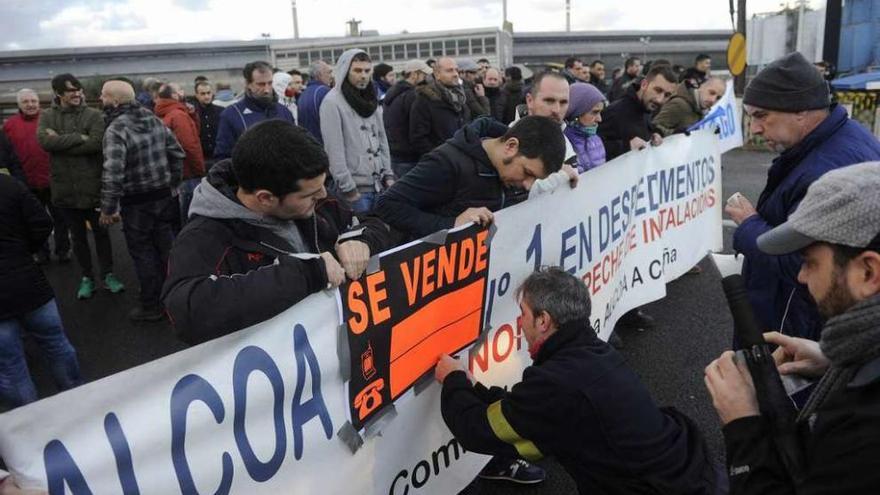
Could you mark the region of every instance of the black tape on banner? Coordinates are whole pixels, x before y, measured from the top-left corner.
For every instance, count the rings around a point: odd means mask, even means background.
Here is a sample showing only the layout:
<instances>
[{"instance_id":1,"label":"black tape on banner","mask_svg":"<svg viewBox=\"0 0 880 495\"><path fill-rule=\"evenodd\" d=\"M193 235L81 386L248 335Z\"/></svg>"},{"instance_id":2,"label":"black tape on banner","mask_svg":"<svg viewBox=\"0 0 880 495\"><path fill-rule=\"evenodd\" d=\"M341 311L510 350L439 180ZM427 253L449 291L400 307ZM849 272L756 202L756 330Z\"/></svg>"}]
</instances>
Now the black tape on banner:
<instances>
[{"instance_id":1,"label":"black tape on banner","mask_svg":"<svg viewBox=\"0 0 880 495\"><path fill-rule=\"evenodd\" d=\"M444 229L436 232L425 237L421 239L421 241L430 244L442 245L446 243L446 239L448 234L448 230Z\"/></svg>"},{"instance_id":2,"label":"black tape on banner","mask_svg":"<svg viewBox=\"0 0 880 495\"><path fill-rule=\"evenodd\" d=\"M337 433L337 437L341 439L353 454L363 446L364 442L363 438L359 435L350 422L346 421L344 425L339 430Z\"/></svg>"},{"instance_id":3,"label":"black tape on banner","mask_svg":"<svg viewBox=\"0 0 880 495\"><path fill-rule=\"evenodd\" d=\"M336 347L339 364L339 373L343 382L348 382L351 378L351 370L350 349L347 338L348 326L346 323L341 323L337 328L337 338Z\"/></svg>"}]
</instances>

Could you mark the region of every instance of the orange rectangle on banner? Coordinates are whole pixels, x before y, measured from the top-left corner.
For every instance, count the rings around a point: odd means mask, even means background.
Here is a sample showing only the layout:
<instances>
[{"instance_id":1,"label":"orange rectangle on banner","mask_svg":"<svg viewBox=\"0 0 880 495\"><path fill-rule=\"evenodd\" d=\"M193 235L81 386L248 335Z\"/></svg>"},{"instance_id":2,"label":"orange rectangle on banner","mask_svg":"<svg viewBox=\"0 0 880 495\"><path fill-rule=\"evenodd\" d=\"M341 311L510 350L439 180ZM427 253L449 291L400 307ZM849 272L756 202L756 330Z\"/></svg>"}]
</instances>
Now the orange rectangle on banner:
<instances>
[{"instance_id":1,"label":"orange rectangle on banner","mask_svg":"<svg viewBox=\"0 0 880 495\"><path fill-rule=\"evenodd\" d=\"M392 328L390 358L390 397L395 398L435 365L440 354L455 352L476 339L479 335L481 323L481 308L485 287L485 279L481 279L452 293L441 296L396 325Z\"/></svg>"}]
</instances>

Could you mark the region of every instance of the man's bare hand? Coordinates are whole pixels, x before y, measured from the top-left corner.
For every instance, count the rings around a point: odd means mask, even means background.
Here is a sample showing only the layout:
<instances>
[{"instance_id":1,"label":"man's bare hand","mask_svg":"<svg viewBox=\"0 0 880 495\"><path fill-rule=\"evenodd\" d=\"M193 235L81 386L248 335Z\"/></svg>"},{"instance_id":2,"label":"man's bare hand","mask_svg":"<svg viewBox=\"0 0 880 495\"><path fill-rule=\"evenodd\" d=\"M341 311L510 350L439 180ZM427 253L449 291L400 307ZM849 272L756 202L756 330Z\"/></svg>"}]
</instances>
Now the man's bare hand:
<instances>
[{"instance_id":1,"label":"man's bare hand","mask_svg":"<svg viewBox=\"0 0 880 495\"><path fill-rule=\"evenodd\" d=\"M764 334L764 338L769 343L779 346L773 353L774 360L781 375L795 374L807 377L819 377L823 375L830 365L830 361L825 357L820 348L819 343L806 339L787 336L777 332L769 332Z\"/></svg>"},{"instance_id":2,"label":"man's bare hand","mask_svg":"<svg viewBox=\"0 0 880 495\"><path fill-rule=\"evenodd\" d=\"M102 213L100 214L99 221L100 225L106 227L121 221L121 216L119 212L109 215Z\"/></svg>"},{"instance_id":3,"label":"man's bare hand","mask_svg":"<svg viewBox=\"0 0 880 495\"><path fill-rule=\"evenodd\" d=\"M337 287L345 281L345 271L330 252L322 252L319 256L323 259L328 281L328 289Z\"/></svg>"},{"instance_id":4,"label":"man's bare hand","mask_svg":"<svg viewBox=\"0 0 880 495\"><path fill-rule=\"evenodd\" d=\"M47 492L42 490L21 489L13 480L12 476L8 476L0 481L0 495L47 495Z\"/></svg>"},{"instance_id":5,"label":"man's bare hand","mask_svg":"<svg viewBox=\"0 0 880 495\"><path fill-rule=\"evenodd\" d=\"M485 89L483 85L481 84L475 84L474 89L476 95L481 97L485 96Z\"/></svg>"},{"instance_id":6,"label":"man's bare hand","mask_svg":"<svg viewBox=\"0 0 880 495\"><path fill-rule=\"evenodd\" d=\"M757 212L750 201L745 197L739 193L736 193L727 200L724 210L738 226L739 225L752 216L757 214Z\"/></svg>"},{"instance_id":7,"label":"man's bare hand","mask_svg":"<svg viewBox=\"0 0 880 495\"><path fill-rule=\"evenodd\" d=\"M563 171L568 175L571 188L573 189L577 187L579 180L579 175L577 170L568 164L563 164L560 171Z\"/></svg>"},{"instance_id":8,"label":"man's bare hand","mask_svg":"<svg viewBox=\"0 0 880 495\"><path fill-rule=\"evenodd\" d=\"M477 208L469 208L456 217L454 225L455 227L472 222L476 223L482 226L486 226L492 222L494 217L492 212L488 209L484 207Z\"/></svg>"},{"instance_id":9,"label":"man's bare hand","mask_svg":"<svg viewBox=\"0 0 880 495\"><path fill-rule=\"evenodd\" d=\"M663 139L661 135L657 133L653 133L651 137L651 144L654 146L658 146L662 145L663 141Z\"/></svg>"},{"instance_id":10,"label":"man's bare hand","mask_svg":"<svg viewBox=\"0 0 880 495\"><path fill-rule=\"evenodd\" d=\"M435 379L442 384L450 373L461 370L467 372L467 371L462 362L453 358L447 354L443 354L439 358L435 368Z\"/></svg>"},{"instance_id":11,"label":"man's bare hand","mask_svg":"<svg viewBox=\"0 0 880 495\"><path fill-rule=\"evenodd\" d=\"M56 131L55 130L50 128L46 128L45 131L48 135L52 136L56 136L58 135Z\"/></svg>"},{"instance_id":12,"label":"man's bare hand","mask_svg":"<svg viewBox=\"0 0 880 495\"><path fill-rule=\"evenodd\" d=\"M740 418L759 415L760 414L753 382L745 363L733 361L735 354L731 351L727 351L705 368L704 382L712 398L713 404L723 425Z\"/></svg>"},{"instance_id":13,"label":"man's bare hand","mask_svg":"<svg viewBox=\"0 0 880 495\"><path fill-rule=\"evenodd\" d=\"M369 247L366 243L356 240L350 240L341 243L336 246L336 252L347 277L352 280L360 278L366 268L371 255Z\"/></svg>"},{"instance_id":14,"label":"man's bare hand","mask_svg":"<svg viewBox=\"0 0 880 495\"><path fill-rule=\"evenodd\" d=\"M630 150L639 150L643 149L648 146L647 142L639 137L634 137L629 141L630 146Z\"/></svg>"}]
</instances>

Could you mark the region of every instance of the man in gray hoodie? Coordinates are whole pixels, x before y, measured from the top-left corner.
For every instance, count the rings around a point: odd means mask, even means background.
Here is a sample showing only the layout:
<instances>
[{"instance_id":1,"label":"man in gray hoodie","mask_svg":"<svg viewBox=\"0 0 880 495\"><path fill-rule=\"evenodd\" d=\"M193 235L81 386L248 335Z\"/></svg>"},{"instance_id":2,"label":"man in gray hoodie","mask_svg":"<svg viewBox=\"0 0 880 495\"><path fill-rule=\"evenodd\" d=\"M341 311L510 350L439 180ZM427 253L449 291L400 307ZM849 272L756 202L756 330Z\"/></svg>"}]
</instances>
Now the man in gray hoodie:
<instances>
[{"instance_id":1,"label":"man in gray hoodie","mask_svg":"<svg viewBox=\"0 0 880 495\"><path fill-rule=\"evenodd\" d=\"M356 213L366 213L372 210L378 196L393 183L393 172L391 167L389 147L382 118L382 108L378 101L371 77L373 63L365 51L358 49L344 51L334 70L335 80L341 82L330 91L320 107L320 122L324 147L330 162L330 172L335 183L335 188L349 202Z\"/></svg>"}]
</instances>

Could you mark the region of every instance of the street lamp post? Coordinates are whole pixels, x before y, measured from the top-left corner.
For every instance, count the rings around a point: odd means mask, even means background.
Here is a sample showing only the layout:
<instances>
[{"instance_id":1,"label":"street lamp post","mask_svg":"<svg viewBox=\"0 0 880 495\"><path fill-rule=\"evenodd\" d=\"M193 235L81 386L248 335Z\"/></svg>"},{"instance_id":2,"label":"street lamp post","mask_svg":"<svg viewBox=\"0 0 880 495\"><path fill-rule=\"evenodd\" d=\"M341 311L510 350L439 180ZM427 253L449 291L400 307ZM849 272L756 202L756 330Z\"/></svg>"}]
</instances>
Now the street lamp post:
<instances>
[{"instance_id":1,"label":"street lamp post","mask_svg":"<svg viewBox=\"0 0 880 495\"><path fill-rule=\"evenodd\" d=\"M270 45L271 33L261 33L261 36L265 41L267 60L269 63L274 65L272 58L270 49Z\"/></svg>"},{"instance_id":2,"label":"street lamp post","mask_svg":"<svg viewBox=\"0 0 880 495\"><path fill-rule=\"evenodd\" d=\"M639 40L640 42L643 46L643 64L645 60L646 62L647 57L646 53L647 47L650 44L651 38L650 36L646 36L644 37L640 37Z\"/></svg>"}]
</instances>

